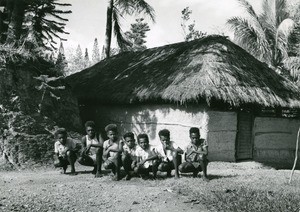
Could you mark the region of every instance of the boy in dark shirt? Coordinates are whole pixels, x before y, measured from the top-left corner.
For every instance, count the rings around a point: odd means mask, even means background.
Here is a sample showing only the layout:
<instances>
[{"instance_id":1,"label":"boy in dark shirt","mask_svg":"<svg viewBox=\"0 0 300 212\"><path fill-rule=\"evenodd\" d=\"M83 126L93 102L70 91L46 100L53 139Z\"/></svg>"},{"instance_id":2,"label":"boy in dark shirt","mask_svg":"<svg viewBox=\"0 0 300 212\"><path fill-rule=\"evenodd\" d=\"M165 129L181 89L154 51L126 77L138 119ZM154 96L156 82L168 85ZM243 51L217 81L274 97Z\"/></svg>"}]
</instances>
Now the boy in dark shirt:
<instances>
[{"instance_id":1,"label":"boy in dark shirt","mask_svg":"<svg viewBox=\"0 0 300 212\"><path fill-rule=\"evenodd\" d=\"M200 171L203 171L203 175L202 177L204 181L209 181L208 177L207 176L207 168L208 162L207 158L208 152L208 146L205 140L204 139L200 139L200 132L198 128L192 127L189 131L191 142L186 149L185 156L185 158L186 162L182 163L179 167L179 171L183 173L192 172L193 172L193 176L196 177Z\"/></svg>"},{"instance_id":2,"label":"boy in dark shirt","mask_svg":"<svg viewBox=\"0 0 300 212\"><path fill-rule=\"evenodd\" d=\"M85 128L87 135L83 137L82 138L82 152L80 157L78 161L81 165L88 166L92 166L94 167L93 174L95 174L95 177L100 177L102 176L101 171L102 160L103 146L103 140L101 136L102 135L97 134L95 129L96 127L94 122L92 121L87 121L85 124Z\"/></svg>"}]
</instances>

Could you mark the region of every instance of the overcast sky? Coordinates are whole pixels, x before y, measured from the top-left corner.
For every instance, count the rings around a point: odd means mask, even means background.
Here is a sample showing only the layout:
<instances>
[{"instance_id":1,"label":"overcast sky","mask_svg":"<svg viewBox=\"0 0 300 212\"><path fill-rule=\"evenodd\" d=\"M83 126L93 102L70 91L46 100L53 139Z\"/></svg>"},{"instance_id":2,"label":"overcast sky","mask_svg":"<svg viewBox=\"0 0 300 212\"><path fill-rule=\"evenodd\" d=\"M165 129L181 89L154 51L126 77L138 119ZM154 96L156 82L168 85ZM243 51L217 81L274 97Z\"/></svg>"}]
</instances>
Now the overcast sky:
<instances>
[{"instance_id":1,"label":"overcast sky","mask_svg":"<svg viewBox=\"0 0 300 212\"><path fill-rule=\"evenodd\" d=\"M226 20L233 16L240 16L245 13L241 8L237 2L237 0L146 0L154 9L156 13L156 23L151 23L151 21L147 19L145 20L150 23L150 30L147 34L147 47L153 47L183 41L183 35L181 27L181 12L185 7L189 6L192 11L191 19L195 20L196 25L196 29L209 33L225 33L227 36L231 34L225 26ZM61 0L73 4L70 8L73 13L66 16L69 20L67 23L66 30L71 34L63 36L69 40L63 43L66 49L72 47L76 48L79 43L82 49L87 48L91 51L94 39L97 38L101 48L104 42L106 18L106 11L108 0ZM122 19L123 31L128 30L130 25L134 19L125 17ZM261 0L249 0L249 1L258 11Z\"/></svg>"}]
</instances>

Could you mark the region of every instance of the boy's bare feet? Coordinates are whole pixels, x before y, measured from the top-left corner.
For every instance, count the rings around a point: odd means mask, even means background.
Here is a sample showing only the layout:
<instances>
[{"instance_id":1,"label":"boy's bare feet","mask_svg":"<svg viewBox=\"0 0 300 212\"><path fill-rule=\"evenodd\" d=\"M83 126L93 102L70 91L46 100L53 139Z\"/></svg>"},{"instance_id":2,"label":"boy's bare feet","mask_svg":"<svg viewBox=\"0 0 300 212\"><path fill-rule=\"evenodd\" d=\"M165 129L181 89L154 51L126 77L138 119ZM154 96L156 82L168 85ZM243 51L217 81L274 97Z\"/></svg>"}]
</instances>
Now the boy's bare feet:
<instances>
[{"instance_id":1,"label":"boy's bare feet","mask_svg":"<svg viewBox=\"0 0 300 212\"><path fill-rule=\"evenodd\" d=\"M205 176L203 176L202 179L203 181L207 182L211 181Z\"/></svg>"},{"instance_id":2,"label":"boy's bare feet","mask_svg":"<svg viewBox=\"0 0 300 212\"><path fill-rule=\"evenodd\" d=\"M119 181L121 179L119 177L115 175L115 176L112 177L112 180L115 181Z\"/></svg>"},{"instance_id":3,"label":"boy's bare feet","mask_svg":"<svg viewBox=\"0 0 300 212\"><path fill-rule=\"evenodd\" d=\"M74 171L75 172L70 172L70 175L74 176L78 174Z\"/></svg>"},{"instance_id":4,"label":"boy's bare feet","mask_svg":"<svg viewBox=\"0 0 300 212\"><path fill-rule=\"evenodd\" d=\"M99 178L103 176L101 173L102 172L98 172L95 174L95 178Z\"/></svg>"},{"instance_id":5,"label":"boy's bare feet","mask_svg":"<svg viewBox=\"0 0 300 212\"><path fill-rule=\"evenodd\" d=\"M67 167L66 169L64 166L60 173L62 174L66 174Z\"/></svg>"},{"instance_id":6,"label":"boy's bare feet","mask_svg":"<svg viewBox=\"0 0 300 212\"><path fill-rule=\"evenodd\" d=\"M125 177L125 180L130 180L132 176L129 174L128 173Z\"/></svg>"}]
</instances>

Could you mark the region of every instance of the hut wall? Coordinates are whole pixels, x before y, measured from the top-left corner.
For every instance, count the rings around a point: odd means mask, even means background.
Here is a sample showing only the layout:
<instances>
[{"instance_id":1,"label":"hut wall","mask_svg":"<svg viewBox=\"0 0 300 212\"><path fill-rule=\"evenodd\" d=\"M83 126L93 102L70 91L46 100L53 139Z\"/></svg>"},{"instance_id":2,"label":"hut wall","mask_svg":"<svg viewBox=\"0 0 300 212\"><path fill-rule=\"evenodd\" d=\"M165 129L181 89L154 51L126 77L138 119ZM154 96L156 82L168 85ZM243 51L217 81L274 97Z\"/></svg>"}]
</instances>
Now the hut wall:
<instances>
[{"instance_id":1,"label":"hut wall","mask_svg":"<svg viewBox=\"0 0 300 212\"><path fill-rule=\"evenodd\" d=\"M231 161L231 162L235 161L235 144L237 133L237 113L233 112L225 112L209 111L209 121L208 128L209 130L207 139L209 143L209 159L220 161Z\"/></svg>"},{"instance_id":2,"label":"hut wall","mask_svg":"<svg viewBox=\"0 0 300 212\"><path fill-rule=\"evenodd\" d=\"M188 107L172 105L138 105L122 106L100 105L102 106L97 106L96 111L92 113L96 116L95 122L101 130L109 123L115 123L119 125L122 134L126 131L133 131L136 135L142 132L146 132L149 136L151 144L155 146L159 143L159 139L158 134L159 130L166 128L170 130L171 134L171 139L175 141L183 150L189 143L189 127L199 127L202 138L207 139L209 146L209 160L215 160L234 161L235 159L234 155L236 134L237 118L236 113L230 112L222 112L208 111L208 108L204 106L190 106Z\"/></svg>"},{"instance_id":3,"label":"hut wall","mask_svg":"<svg viewBox=\"0 0 300 212\"><path fill-rule=\"evenodd\" d=\"M295 152L294 154L297 136L297 132L300 124L300 120L295 119L281 118L257 117L254 121L253 136L254 134L254 149L253 156L255 161L263 162L267 164L274 165L278 167L283 167L287 168L292 166L294 160Z\"/></svg>"}]
</instances>

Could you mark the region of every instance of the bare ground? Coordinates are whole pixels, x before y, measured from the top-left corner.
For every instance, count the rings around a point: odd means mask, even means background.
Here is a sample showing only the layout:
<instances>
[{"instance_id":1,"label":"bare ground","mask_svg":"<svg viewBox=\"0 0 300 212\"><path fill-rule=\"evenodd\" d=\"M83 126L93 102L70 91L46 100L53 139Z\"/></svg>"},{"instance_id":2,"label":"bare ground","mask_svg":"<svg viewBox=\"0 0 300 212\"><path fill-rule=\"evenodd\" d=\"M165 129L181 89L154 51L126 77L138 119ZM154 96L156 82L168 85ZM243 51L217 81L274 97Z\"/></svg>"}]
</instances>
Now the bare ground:
<instances>
[{"instance_id":1,"label":"bare ground","mask_svg":"<svg viewBox=\"0 0 300 212\"><path fill-rule=\"evenodd\" d=\"M90 172L90 168L77 165L78 175L74 176L60 174L59 170L49 169L42 169L22 171L0 171L0 211L119 211L160 211L164 212L191 211L300 211L300 171L296 171L293 178L292 184L288 184L290 170L277 170L266 167L254 162L234 163L214 162L209 164L209 174L211 181L207 183L198 178L193 178L189 175L183 176L178 180L161 178L157 180L143 180L139 178L133 178L129 181L122 180L117 182L112 180L108 173L103 178L95 178Z\"/></svg>"}]
</instances>

